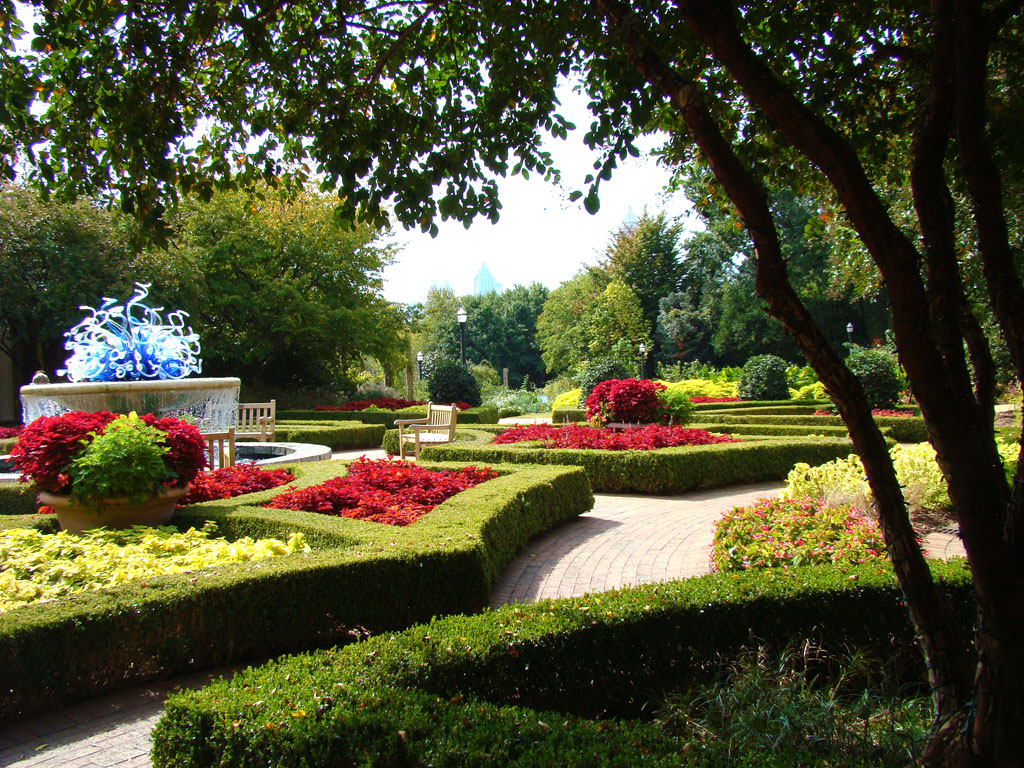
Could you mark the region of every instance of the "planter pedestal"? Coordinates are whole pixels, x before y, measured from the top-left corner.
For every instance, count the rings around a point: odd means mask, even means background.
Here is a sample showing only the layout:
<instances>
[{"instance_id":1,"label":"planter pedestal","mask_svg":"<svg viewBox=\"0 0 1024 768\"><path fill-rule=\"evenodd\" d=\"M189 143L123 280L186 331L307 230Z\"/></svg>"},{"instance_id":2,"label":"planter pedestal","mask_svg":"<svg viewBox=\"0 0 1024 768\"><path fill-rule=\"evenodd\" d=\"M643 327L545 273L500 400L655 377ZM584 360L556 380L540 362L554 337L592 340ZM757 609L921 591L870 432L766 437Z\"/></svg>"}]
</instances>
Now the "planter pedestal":
<instances>
[{"instance_id":1,"label":"planter pedestal","mask_svg":"<svg viewBox=\"0 0 1024 768\"><path fill-rule=\"evenodd\" d=\"M72 533L80 533L89 528L104 527L114 529L128 528L134 525L156 526L168 523L180 498L188 491L188 486L181 488L171 488L140 502L122 498L107 499L96 505L84 505L73 503L69 496L38 492L39 504L53 507L62 529Z\"/></svg>"}]
</instances>

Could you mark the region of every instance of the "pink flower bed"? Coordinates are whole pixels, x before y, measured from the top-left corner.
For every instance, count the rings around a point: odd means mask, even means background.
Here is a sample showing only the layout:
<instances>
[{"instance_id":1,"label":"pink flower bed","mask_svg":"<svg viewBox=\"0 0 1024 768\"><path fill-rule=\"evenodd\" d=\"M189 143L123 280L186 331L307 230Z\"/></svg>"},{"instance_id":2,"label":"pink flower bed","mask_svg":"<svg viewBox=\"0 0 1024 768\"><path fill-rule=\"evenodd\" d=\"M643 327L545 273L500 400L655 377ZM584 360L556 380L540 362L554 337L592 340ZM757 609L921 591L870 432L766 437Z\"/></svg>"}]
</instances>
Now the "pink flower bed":
<instances>
[{"instance_id":1,"label":"pink flower bed","mask_svg":"<svg viewBox=\"0 0 1024 768\"><path fill-rule=\"evenodd\" d=\"M537 424L514 427L499 434L494 440L494 444L508 444L529 441L543 441L542 447L556 449L566 448L612 450L652 450L665 447L739 442L726 435L714 435L704 430L660 425L648 425L644 427L619 431L576 424L561 426Z\"/></svg>"}]
</instances>

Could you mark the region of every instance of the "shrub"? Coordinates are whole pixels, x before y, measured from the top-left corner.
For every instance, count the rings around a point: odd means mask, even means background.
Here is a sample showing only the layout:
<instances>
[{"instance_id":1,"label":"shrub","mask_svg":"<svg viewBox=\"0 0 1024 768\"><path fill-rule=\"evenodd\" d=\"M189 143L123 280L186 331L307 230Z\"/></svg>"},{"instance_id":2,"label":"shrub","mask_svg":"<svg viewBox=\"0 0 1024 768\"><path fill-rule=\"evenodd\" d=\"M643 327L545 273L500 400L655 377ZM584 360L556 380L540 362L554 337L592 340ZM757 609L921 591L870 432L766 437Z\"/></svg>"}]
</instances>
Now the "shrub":
<instances>
[{"instance_id":1,"label":"shrub","mask_svg":"<svg viewBox=\"0 0 1024 768\"><path fill-rule=\"evenodd\" d=\"M847 366L861 383L872 408L891 408L899 399L901 387L898 362L893 354L881 349L855 349L846 360Z\"/></svg>"},{"instance_id":2,"label":"shrub","mask_svg":"<svg viewBox=\"0 0 1024 768\"><path fill-rule=\"evenodd\" d=\"M628 377L630 373L618 359L610 358L600 358L586 363L581 367L576 376L580 391L580 402L585 401L596 385L603 381Z\"/></svg>"},{"instance_id":3,"label":"shrub","mask_svg":"<svg viewBox=\"0 0 1024 768\"><path fill-rule=\"evenodd\" d=\"M556 397L552 404L552 411L561 408L579 408L581 403L581 397L582 391L579 387L565 392Z\"/></svg>"},{"instance_id":4,"label":"shrub","mask_svg":"<svg viewBox=\"0 0 1024 768\"><path fill-rule=\"evenodd\" d=\"M885 545L878 527L855 508L848 506L826 506L822 499L803 498L761 498L751 506L733 508L716 522L712 558L716 569L723 571L836 563L861 563L871 560L885 560Z\"/></svg>"},{"instance_id":5,"label":"shrub","mask_svg":"<svg viewBox=\"0 0 1024 768\"><path fill-rule=\"evenodd\" d=\"M796 400L825 400L829 399L823 384L820 382L816 382L791 390L791 399Z\"/></svg>"},{"instance_id":6,"label":"shrub","mask_svg":"<svg viewBox=\"0 0 1024 768\"><path fill-rule=\"evenodd\" d=\"M601 382L595 386L586 401L586 414L588 420L605 424L612 422L655 422L660 421L664 412L662 403L657 394L666 386L649 380L629 379L618 380L614 379Z\"/></svg>"},{"instance_id":7,"label":"shrub","mask_svg":"<svg viewBox=\"0 0 1024 768\"><path fill-rule=\"evenodd\" d=\"M485 399L485 404L497 408L500 418L543 412L549 408L542 403L534 392L524 389L511 389L499 386L494 392Z\"/></svg>"},{"instance_id":8,"label":"shrub","mask_svg":"<svg viewBox=\"0 0 1024 768\"><path fill-rule=\"evenodd\" d=\"M481 397L478 383L467 367L456 361L440 360L435 365L428 386L430 400L435 403L448 403L465 402L475 407L481 405Z\"/></svg>"},{"instance_id":9,"label":"shrub","mask_svg":"<svg viewBox=\"0 0 1024 768\"><path fill-rule=\"evenodd\" d=\"M744 366L738 386L738 396L744 400L786 400L790 398L789 390L786 378L787 363L775 355L759 355L749 359Z\"/></svg>"},{"instance_id":10,"label":"shrub","mask_svg":"<svg viewBox=\"0 0 1024 768\"><path fill-rule=\"evenodd\" d=\"M724 381L718 382L707 379L685 379L678 381L665 383L685 393L690 397L725 398L737 396L737 383L733 381Z\"/></svg>"}]
</instances>

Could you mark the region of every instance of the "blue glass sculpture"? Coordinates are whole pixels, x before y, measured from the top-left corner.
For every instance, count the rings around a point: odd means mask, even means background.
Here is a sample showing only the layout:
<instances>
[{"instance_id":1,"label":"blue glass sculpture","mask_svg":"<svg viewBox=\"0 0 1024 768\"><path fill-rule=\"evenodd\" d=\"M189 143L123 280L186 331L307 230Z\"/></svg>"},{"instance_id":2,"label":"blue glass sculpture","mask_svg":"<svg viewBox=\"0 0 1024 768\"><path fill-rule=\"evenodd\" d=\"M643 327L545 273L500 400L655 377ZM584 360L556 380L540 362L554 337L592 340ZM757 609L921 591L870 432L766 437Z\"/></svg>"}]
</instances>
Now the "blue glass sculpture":
<instances>
[{"instance_id":1,"label":"blue glass sculpture","mask_svg":"<svg viewBox=\"0 0 1024 768\"><path fill-rule=\"evenodd\" d=\"M161 315L163 307L151 308L141 302L147 297L150 284L136 283L136 293L122 305L115 299L104 297L99 309L83 306L79 308L92 313L64 334L67 338L65 348L73 352L66 362L66 369L58 370L57 375L66 374L71 382L103 381L178 380L192 372L201 373L199 336L184 326L185 313L179 310L168 314L165 322Z\"/></svg>"}]
</instances>

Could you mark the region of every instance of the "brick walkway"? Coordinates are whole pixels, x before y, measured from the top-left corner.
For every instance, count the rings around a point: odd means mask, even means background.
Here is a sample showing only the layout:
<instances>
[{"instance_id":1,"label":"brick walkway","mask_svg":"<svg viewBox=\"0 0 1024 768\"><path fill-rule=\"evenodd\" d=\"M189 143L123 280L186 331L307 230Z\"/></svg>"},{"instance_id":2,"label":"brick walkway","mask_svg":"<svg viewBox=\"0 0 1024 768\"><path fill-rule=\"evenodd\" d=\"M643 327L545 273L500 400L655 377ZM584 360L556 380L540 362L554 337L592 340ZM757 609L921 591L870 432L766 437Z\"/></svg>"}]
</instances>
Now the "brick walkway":
<instances>
[{"instance_id":1,"label":"brick walkway","mask_svg":"<svg viewBox=\"0 0 1024 768\"><path fill-rule=\"evenodd\" d=\"M492 605L534 601L542 598L575 596L625 585L661 581L707 573L713 522L724 510L779 491L780 484L768 483L665 497L599 494L591 512L531 541L505 572L495 588ZM229 669L145 685L82 703L57 712L0 726L0 766L23 768L143 768L149 766L150 731L160 716L167 693L185 687L201 687L213 676L231 674ZM924 543L933 556L952 556L963 552L954 536L939 534L928 537ZM336 458L354 458L363 453L378 459L381 451L339 453Z\"/></svg>"}]
</instances>

